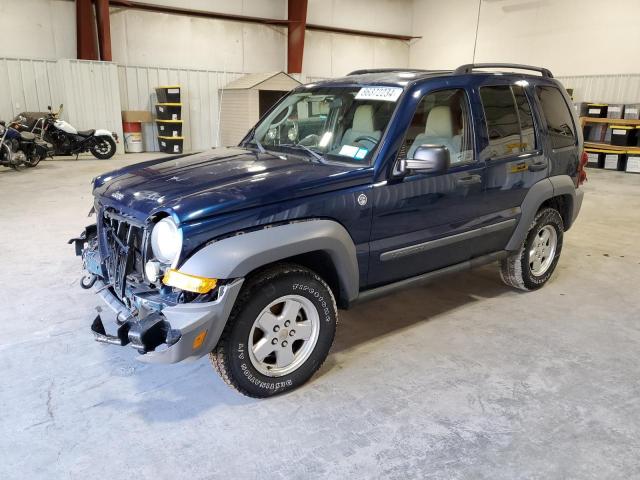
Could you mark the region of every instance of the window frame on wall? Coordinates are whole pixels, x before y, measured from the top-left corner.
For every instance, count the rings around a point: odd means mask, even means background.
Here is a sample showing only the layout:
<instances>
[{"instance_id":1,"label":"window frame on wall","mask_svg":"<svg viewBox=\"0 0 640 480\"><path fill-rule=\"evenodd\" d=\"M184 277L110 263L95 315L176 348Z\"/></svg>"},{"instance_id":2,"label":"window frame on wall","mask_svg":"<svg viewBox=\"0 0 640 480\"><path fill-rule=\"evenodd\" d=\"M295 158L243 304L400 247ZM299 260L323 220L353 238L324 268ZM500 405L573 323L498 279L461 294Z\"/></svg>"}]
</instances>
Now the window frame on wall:
<instances>
[{"instance_id":1,"label":"window frame on wall","mask_svg":"<svg viewBox=\"0 0 640 480\"><path fill-rule=\"evenodd\" d=\"M539 105L540 115L544 122L546 127L552 151L560 150L568 148L574 148L578 145L579 139L579 128L572 113L572 109L567 102L560 88L554 85L542 84L535 85L534 90L535 97ZM565 108L564 110L568 116L571 123L566 125L572 127L573 142L570 144L559 146L554 145L554 139L559 137L552 136L550 129L550 125L547 113L544 108L544 104L539 95L539 90L543 89L550 89L555 90L560 97Z\"/></svg>"},{"instance_id":2,"label":"window frame on wall","mask_svg":"<svg viewBox=\"0 0 640 480\"><path fill-rule=\"evenodd\" d=\"M457 91L462 92L465 99L464 106L465 107L461 114L466 116L466 124L467 130L463 137L468 137L469 143L467 150L471 152L470 159L465 161L456 162L450 161L449 169L470 165L478 161L476 150L476 138L475 123L473 119L473 109L469 92L463 86L451 86L430 90L422 95L415 105L413 112L402 137L402 142L396 156L396 162L400 160L408 158L408 153L411 147L406 145L409 134L409 131L414 121L415 117L426 98L430 95L445 92L450 92ZM461 142L460 154L463 151ZM403 154L405 145L406 149Z\"/></svg>"},{"instance_id":3,"label":"window frame on wall","mask_svg":"<svg viewBox=\"0 0 640 480\"><path fill-rule=\"evenodd\" d=\"M489 133L489 116L482 95L482 90L488 88L508 90L512 105L518 131L520 149L519 151L503 153L486 158L487 161L493 161L511 158L522 155L533 154L540 151L540 139L538 133L539 130L536 117L534 114L533 102L528 93L526 88L517 83L491 83L480 86L478 90L478 96L484 117L484 127L487 140L487 150L492 146L492 140ZM529 148L523 149L523 127L521 113L514 91L515 87L521 92L525 99L529 108L529 115L533 129L533 136L534 144Z\"/></svg>"}]
</instances>

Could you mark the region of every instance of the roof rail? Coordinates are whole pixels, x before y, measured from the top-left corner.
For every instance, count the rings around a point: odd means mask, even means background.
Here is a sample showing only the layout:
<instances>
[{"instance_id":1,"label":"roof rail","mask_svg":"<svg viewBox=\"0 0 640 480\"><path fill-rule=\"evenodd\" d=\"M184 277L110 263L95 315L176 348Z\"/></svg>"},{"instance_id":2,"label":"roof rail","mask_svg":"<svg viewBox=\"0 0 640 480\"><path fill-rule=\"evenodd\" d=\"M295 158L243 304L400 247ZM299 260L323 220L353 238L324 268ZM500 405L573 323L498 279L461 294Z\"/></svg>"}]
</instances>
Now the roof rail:
<instances>
[{"instance_id":1,"label":"roof rail","mask_svg":"<svg viewBox=\"0 0 640 480\"><path fill-rule=\"evenodd\" d=\"M364 74L375 73L381 73L404 72L431 72L427 70L408 68L380 68L378 69L362 69L353 71L347 74L347 76Z\"/></svg>"},{"instance_id":2,"label":"roof rail","mask_svg":"<svg viewBox=\"0 0 640 480\"><path fill-rule=\"evenodd\" d=\"M477 64L466 64L459 67L454 71L454 74L465 74L472 73L473 69L492 68L502 68L535 71L541 73L543 77L552 78L554 77L550 70L545 68L527 65L506 63L479 63Z\"/></svg>"}]
</instances>

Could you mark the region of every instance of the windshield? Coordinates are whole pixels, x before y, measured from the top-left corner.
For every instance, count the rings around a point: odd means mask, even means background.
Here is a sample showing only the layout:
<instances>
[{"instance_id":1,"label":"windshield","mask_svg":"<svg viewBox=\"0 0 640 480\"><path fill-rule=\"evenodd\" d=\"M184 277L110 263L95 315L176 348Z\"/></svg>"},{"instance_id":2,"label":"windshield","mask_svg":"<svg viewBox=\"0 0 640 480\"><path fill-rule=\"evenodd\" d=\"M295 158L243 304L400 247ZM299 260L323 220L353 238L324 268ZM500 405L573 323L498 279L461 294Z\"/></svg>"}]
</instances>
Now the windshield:
<instances>
[{"instance_id":1,"label":"windshield","mask_svg":"<svg viewBox=\"0 0 640 480\"><path fill-rule=\"evenodd\" d=\"M248 143L269 150L285 151L291 149L298 150L311 158L368 165L396 106L397 101L402 91L401 87L379 86L381 87L317 87L295 92L288 96L257 125Z\"/></svg>"}]
</instances>

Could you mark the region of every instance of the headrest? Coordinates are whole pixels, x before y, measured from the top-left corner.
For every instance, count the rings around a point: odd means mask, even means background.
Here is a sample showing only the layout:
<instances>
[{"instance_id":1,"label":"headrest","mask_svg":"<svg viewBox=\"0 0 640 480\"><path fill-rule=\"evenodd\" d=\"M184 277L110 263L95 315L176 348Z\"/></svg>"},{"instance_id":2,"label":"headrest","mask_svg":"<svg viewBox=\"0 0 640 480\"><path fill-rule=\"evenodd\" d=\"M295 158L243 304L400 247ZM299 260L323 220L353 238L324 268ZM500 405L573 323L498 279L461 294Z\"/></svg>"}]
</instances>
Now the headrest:
<instances>
[{"instance_id":1,"label":"headrest","mask_svg":"<svg viewBox=\"0 0 640 480\"><path fill-rule=\"evenodd\" d=\"M453 137L451 112L449 106L437 106L432 108L427 118L425 133L430 136L445 137Z\"/></svg>"},{"instance_id":2,"label":"headrest","mask_svg":"<svg viewBox=\"0 0 640 480\"><path fill-rule=\"evenodd\" d=\"M355 111L353 120L352 129L357 131L372 132L374 131L373 118L373 107L370 105L362 105L357 107Z\"/></svg>"}]
</instances>

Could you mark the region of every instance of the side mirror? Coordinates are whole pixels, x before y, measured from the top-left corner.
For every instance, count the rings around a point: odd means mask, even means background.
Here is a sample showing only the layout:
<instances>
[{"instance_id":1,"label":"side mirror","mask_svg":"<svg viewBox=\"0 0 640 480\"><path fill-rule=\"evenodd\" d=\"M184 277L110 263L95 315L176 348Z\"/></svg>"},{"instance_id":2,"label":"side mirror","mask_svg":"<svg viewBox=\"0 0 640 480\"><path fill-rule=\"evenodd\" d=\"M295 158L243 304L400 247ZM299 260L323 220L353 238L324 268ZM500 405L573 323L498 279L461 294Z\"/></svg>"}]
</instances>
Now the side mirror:
<instances>
[{"instance_id":1,"label":"side mirror","mask_svg":"<svg viewBox=\"0 0 640 480\"><path fill-rule=\"evenodd\" d=\"M431 145L425 144L418 147L414 153L413 158L407 159L401 161L400 169L403 173L408 171L412 171L420 173L440 173L446 171L450 165L450 154L448 148L442 145Z\"/></svg>"},{"instance_id":2,"label":"side mirror","mask_svg":"<svg viewBox=\"0 0 640 480\"><path fill-rule=\"evenodd\" d=\"M47 107L48 111L51 111L52 109L51 105L48 105Z\"/></svg>"}]
</instances>

